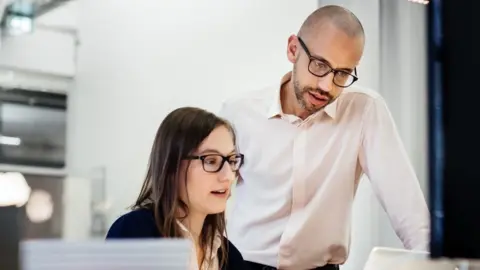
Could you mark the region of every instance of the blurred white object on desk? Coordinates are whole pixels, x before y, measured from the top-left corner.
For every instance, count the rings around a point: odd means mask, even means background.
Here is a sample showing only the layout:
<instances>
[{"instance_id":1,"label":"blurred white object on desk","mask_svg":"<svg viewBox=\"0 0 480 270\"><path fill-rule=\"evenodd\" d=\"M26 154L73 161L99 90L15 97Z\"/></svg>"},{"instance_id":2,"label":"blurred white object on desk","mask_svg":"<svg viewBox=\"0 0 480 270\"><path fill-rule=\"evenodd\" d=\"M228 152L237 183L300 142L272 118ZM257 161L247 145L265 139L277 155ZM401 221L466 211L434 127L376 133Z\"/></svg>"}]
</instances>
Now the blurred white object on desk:
<instances>
[{"instance_id":1,"label":"blurred white object on desk","mask_svg":"<svg viewBox=\"0 0 480 270\"><path fill-rule=\"evenodd\" d=\"M400 249L377 247L372 250L365 266L364 270L458 270L457 266L453 263L441 260L430 260L428 252L406 250Z\"/></svg>"},{"instance_id":2,"label":"blurred white object on desk","mask_svg":"<svg viewBox=\"0 0 480 270\"><path fill-rule=\"evenodd\" d=\"M55 240L34 240L22 242L20 247L21 252L22 270L119 270L156 270L160 269L165 270L184 270L188 268L191 249L191 245L189 241L185 239L135 240L111 240L105 241L99 240L85 241L79 242Z\"/></svg>"}]
</instances>

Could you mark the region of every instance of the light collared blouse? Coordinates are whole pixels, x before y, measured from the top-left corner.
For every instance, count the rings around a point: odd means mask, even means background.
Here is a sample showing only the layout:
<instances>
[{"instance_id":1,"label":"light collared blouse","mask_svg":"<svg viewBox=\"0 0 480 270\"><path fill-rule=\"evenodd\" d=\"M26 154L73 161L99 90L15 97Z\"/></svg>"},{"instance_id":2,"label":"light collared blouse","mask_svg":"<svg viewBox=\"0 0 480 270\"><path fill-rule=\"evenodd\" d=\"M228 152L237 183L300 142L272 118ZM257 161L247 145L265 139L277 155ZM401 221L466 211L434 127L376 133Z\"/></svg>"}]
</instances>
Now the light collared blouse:
<instances>
[{"instance_id":1,"label":"light collared blouse","mask_svg":"<svg viewBox=\"0 0 480 270\"><path fill-rule=\"evenodd\" d=\"M213 250L208 245L204 255L205 257L203 264L199 267L198 262L197 253L195 245L195 241L192 235L189 231L186 226L184 226L181 222L177 220L177 223L180 227L184 233L184 236L192 242L192 249L190 261L190 270L219 270L219 266L218 249L221 247L223 236L219 233L216 234L213 244Z\"/></svg>"}]
</instances>

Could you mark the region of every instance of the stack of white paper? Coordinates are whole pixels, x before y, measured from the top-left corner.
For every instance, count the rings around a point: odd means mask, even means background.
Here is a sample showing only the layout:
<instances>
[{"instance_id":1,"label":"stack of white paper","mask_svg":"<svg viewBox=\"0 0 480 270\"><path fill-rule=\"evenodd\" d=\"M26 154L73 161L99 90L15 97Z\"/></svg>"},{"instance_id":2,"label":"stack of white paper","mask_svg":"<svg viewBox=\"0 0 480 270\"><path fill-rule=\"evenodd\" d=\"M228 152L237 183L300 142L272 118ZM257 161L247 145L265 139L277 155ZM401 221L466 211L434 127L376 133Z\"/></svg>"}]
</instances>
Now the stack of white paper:
<instances>
[{"instance_id":1,"label":"stack of white paper","mask_svg":"<svg viewBox=\"0 0 480 270\"><path fill-rule=\"evenodd\" d=\"M186 270L189 263L189 259L191 250L190 242L182 239L161 239L159 240L113 240L105 241L99 240L83 242L69 242L58 240L42 240L26 241L21 243L22 270L128 270L157 270L161 269L170 270Z\"/></svg>"}]
</instances>

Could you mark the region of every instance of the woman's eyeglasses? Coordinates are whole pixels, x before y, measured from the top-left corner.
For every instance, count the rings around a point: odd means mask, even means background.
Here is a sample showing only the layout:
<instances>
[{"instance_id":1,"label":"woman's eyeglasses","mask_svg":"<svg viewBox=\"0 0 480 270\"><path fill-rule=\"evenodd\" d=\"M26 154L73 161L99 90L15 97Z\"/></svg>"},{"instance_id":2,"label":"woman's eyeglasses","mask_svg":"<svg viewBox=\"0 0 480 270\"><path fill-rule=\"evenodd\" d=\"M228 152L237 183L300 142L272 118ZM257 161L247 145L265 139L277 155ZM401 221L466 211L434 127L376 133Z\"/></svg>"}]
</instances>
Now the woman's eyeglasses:
<instances>
[{"instance_id":1,"label":"woman's eyeglasses","mask_svg":"<svg viewBox=\"0 0 480 270\"><path fill-rule=\"evenodd\" d=\"M244 154L236 154L225 156L218 154L208 154L206 155L193 156L189 156L185 159L192 160L197 160L197 159L202 161L203 169L207 172L215 173L220 171L223 167L226 161L228 162L233 172L237 172L243 164L244 160Z\"/></svg>"}]
</instances>

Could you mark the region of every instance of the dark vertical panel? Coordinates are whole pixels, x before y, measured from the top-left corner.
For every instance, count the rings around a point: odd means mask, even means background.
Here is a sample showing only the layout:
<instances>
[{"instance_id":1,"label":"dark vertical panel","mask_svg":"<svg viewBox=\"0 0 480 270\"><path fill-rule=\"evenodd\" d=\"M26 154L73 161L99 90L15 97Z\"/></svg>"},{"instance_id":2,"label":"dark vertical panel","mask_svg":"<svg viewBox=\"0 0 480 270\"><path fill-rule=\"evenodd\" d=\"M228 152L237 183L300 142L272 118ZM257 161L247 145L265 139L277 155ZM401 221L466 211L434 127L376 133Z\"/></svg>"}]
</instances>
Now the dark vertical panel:
<instances>
[{"instance_id":1,"label":"dark vertical panel","mask_svg":"<svg viewBox=\"0 0 480 270\"><path fill-rule=\"evenodd\" d=\"M480 2L473 0L437 0L430 3L430 57L429 61L430 85L429 109L430 117L430 184L432 211L432 257L480 258L480 180L480 131L479 125L480 89L478 78L480 25L476 13Z\"/></svg>"},{"instance_id":2,"label":"dark vertical panel","mask_svg":"<svg viewBox=\"0 0 480 270\"><path fill-rule=\"evenodd\" d=\"M433 257L438 257L443 255L443 225L444 221L443 188L444 152L443 102L442 65L442 41L443 37L442 28L442 0L431 1L428 7L428 138L429 158L428 162L429 166L429 202L431 217L431 245L430 250Z\"/></svg>"},{"instance_id":3,"label":"dark vertical panel","mask_svg":"<svg viewBox=\"0 0 480 270\"><path fill-rule=\"evenodd\" d=\"M19 242L20 238L19 217L19 208L13 206L5 207L0 206L0 269L16 270L20 270L19 259Z\"/></svg>"}]
</instances>

